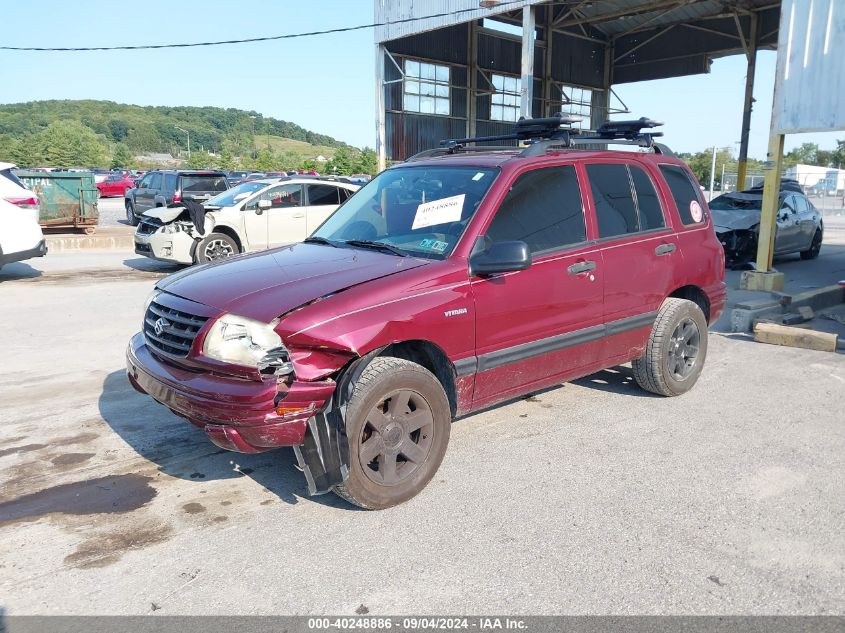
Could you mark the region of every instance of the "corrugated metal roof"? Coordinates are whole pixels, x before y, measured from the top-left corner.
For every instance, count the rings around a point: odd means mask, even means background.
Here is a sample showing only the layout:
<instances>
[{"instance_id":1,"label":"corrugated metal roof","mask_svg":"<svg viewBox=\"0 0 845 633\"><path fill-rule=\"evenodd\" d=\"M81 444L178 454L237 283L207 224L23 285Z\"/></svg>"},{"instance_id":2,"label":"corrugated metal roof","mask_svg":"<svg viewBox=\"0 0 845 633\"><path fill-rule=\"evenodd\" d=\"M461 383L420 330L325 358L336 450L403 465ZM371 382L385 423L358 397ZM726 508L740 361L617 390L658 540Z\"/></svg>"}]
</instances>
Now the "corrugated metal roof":
<instances>
[{"instance_id":1,"label":"corrugated metal roof","mask_svg":"<svg viewBox=\"0 0 845 633\"><path fill-rule=\"evenodd\" d=\"M490 9L480 8L478 0L375 0L375 24L387 23L387 26L375 27L375 41L378 43L427 31L479 19L506 12L520 9L524 6L541 3L545 0L515 0L503 2L500 6Z\"/></svg>"},{"instance_id":2,"label":"corrugated metal roof","mask_svg":"<svg viewBox=\"0 0 845 633\"><path fill-rule=\"evenodd\" d=\"M375 22L389 24L375 29L375 42L382 42L426 31L520 9L528 5L552 4L558 16L562 16L562 26L575 26L579 22L587 22L606 36L611 37L642 28L652 28L726 14L735 10L744 11L779 5L779 0L744 0L740 2L729 2L725 0L579 0L513 0L491 9L479 8L479 0L375 0Z\"/></svg>"}]
</instances>

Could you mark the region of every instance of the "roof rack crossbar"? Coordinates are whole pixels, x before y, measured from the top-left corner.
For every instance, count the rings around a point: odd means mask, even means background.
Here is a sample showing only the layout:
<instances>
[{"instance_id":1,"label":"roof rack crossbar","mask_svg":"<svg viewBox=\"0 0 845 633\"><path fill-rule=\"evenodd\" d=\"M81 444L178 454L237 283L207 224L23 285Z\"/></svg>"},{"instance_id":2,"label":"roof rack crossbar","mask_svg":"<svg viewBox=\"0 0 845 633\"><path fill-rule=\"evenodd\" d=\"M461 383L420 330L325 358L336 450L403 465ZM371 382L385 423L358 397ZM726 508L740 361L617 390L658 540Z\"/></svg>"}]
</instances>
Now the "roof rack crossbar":
<instances>
[{"instance_id":1,"label":"roof rack crossbar","mask_svg":"<svg viewBox=\"0 0 845 633\"><path fill-rule=\"evenodd\" d=\"M662 136L662 132L643 132L642 129L651 129L664 124L645 117L634 120L606 121L595 132L583 134L577 129L562 127L581 121L583 117L561 113L551 117L532 119L523 118L516 122L511 133L491 136L469 138L447 139L440 142L440 147L420 152L406 160L414 161L446 154L453 154L461 152L513 151L514 148L505 146L485 146L477 144L506 141L523 141L531 144L521 152L521 156L539 156L555 148L569 148L576 144L619 144L636 145L652 149L654 152L674 156L673 152L663 144L653 142L654 138ZM466 146L474 143L473 147Z\"/></svg>"}]
</instances>

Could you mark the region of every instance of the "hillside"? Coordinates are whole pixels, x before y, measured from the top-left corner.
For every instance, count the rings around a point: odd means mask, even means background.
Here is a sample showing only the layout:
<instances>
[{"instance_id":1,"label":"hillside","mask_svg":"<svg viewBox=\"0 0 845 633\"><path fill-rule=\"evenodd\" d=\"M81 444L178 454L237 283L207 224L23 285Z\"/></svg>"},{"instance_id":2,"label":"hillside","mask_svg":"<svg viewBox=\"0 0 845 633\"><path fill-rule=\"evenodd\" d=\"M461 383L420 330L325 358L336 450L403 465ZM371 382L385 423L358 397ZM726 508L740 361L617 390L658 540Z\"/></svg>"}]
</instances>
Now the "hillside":
<instances>
[{"instance_id":1,"label":"hillside","mask_svg":"<svg viewBox=\"0 0 845 633\"><path fill-rule=\"evenodd\" d=\"M93 100L54 100L0 105L0 159L12 160L22 165L48 164L107 166L120 147L120 156L165 153L176 156L187 147L187 134L177 128L189 131L192 153L200 150L237 157L255 158L256 149L266 148L268 134L274 151L304 160L320 154L330 156L336 148L354 149L332 137L305 129L293 123L261 115L257 112L230 108L194 107L140 106Z\"/></svg>"}]
</instances>

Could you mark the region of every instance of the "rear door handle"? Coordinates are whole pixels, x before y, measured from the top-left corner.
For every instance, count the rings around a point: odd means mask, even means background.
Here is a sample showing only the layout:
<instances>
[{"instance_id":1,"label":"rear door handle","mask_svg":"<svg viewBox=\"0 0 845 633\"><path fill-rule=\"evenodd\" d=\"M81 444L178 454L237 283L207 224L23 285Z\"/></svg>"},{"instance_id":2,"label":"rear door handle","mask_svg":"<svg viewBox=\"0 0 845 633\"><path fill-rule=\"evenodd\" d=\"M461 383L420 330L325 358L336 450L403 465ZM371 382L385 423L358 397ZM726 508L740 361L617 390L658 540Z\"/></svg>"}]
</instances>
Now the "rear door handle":
<instances>
[{"instance_id":1,"label":"rear door handle","mask_svg":"<svg viewBox=\"0 0 845 633\"><path fill-rule=\"evenodd\" d=\"M567 269L568 274L573 275L577 275L582 273L591 271L596 269L596 263L593 261L583 261L570 265Z\"/></svg>"},{"instance_id":2,"label":"rear door handle","mask_svg":"<svg viewBox=\"0 0 845 633\"><path fill-rule=\"evenodd\" d=\"M659 256L664 255L670 254L676 250L676 245L673 243L669 243L665 244L662 244L656 247L655 254Z\"/></svg>"}]
</instances>

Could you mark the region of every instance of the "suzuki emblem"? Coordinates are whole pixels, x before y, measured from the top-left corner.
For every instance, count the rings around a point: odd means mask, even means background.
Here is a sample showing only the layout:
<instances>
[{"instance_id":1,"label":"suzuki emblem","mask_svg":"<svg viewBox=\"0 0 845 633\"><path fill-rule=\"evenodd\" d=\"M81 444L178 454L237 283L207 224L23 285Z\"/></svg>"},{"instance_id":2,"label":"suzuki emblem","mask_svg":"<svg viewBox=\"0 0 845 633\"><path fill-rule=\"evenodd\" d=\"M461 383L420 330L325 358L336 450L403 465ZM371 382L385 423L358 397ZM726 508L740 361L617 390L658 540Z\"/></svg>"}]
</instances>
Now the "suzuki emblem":
<instances>
[{"instance_id":1,"label":"suzuki emblem","mask_svg":"<svg viewBox=\"0 0 845 633\"><path fill-rule=\"evenodd\" d=\"M154 326L154 330L156 335L160 336L171 326L170 322L163 318L160 318L155 321Z\"/></svg>"}]
</instances>

